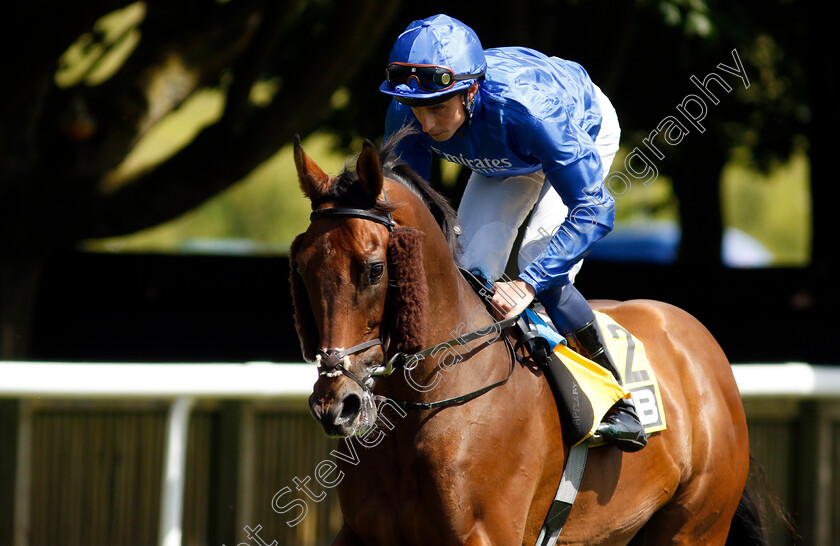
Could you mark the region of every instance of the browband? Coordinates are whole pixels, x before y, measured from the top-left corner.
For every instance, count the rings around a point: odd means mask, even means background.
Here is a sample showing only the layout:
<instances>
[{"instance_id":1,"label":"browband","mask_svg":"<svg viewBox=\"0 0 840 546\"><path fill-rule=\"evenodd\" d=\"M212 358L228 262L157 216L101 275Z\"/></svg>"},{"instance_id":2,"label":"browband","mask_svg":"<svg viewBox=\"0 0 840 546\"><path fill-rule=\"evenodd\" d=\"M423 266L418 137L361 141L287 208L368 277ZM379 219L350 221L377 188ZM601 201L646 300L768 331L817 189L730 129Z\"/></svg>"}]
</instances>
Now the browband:
<instances>
[{"instance_id":1,"label":"browband","mask_svg":"<svg viewBox=\"0 0 840 546\"><path fill-rule=\"evenodd\" d=\"M352 217L364 219L379 223L387 227L389 231L394 231L395 223L389 212L387 216L381 216L364 209L348 208L328 208L313 211L310 216L310 222L319 218L330 217Z\"/></svg>"}]
</instances>

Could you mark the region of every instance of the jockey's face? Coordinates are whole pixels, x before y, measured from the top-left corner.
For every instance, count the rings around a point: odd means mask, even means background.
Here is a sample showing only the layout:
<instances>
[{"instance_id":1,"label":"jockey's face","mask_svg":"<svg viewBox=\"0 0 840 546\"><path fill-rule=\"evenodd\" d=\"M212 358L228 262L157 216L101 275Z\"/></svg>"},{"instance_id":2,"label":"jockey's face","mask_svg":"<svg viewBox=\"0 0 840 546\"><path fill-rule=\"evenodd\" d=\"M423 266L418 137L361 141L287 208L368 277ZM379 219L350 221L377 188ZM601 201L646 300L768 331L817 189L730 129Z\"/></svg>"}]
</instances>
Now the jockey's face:
<instances>
[{"instance_id":1,"label":"jockey's face","mask_svg":"<svg viewBox=\"0 0 840 546\"><path fill-rule=\"evenodd\" d=\"M466 120L464 94L459 94L444 102L430 106L416 106L411 108L423 131L437 141L442 142L451 138ZM469 89L469 94L474 93L473 87Z\"/></svg>"}]
</instances>

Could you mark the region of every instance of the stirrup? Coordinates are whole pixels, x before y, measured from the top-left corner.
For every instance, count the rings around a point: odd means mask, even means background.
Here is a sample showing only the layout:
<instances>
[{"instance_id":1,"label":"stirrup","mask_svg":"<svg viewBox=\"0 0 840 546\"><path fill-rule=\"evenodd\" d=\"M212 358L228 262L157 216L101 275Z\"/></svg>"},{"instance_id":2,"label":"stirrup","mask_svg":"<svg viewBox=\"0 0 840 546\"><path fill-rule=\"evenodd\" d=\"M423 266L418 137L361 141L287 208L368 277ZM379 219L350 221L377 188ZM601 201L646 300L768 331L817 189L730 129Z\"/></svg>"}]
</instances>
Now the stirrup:
<instances>
[{"instance_id":1,"label":"stirrup","mask_svg":"<svg viewBox=\"0 0 840 546\"><path fill-rule=\"evenodd\" d=\"M609 410L593 435L593 445L599 445L603 443L608 443L614 445L620 450L626 452L637 452L647 445L647 434L636 413L633 404L622 398Z\"/></svg>"}]
</instances>

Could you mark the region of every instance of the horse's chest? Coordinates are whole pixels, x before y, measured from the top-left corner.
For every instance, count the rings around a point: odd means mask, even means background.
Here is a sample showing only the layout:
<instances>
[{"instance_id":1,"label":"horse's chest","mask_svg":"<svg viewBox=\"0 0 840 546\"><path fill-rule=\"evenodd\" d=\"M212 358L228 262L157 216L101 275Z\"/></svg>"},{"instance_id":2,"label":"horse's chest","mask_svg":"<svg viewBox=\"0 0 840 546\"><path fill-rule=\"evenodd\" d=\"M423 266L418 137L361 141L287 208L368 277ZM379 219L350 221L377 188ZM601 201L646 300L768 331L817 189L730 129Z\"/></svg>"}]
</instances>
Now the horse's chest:
<instances>
[{"instance_id":1,"label":"horse's chest","mask_svg":"<svg viewBox=\"0 0 840 546\"><path fill-rule=\"evenodd\" d=\"M422 545L451 542L466 524L464 516L472 512L464 475L458 472L458 465L449 460L445 464L441 459L449 459L445 453L436 453L431 456L427 454L362 461L358 466L347 472L347 479L341 483L342 508L345 518L362 538L373 544L417 544Z\"/></svg>"}]
</instances>

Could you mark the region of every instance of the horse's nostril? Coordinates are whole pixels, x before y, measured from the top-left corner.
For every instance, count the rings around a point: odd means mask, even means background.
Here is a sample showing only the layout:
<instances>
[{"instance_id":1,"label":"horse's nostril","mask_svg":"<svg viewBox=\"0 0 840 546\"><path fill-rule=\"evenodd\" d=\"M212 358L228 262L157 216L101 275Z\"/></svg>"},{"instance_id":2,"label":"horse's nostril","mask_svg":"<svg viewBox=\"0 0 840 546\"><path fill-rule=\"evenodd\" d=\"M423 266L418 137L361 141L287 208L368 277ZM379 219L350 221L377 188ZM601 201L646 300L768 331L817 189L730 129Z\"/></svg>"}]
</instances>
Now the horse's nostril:
<instances>
[{"instance_id":1,"label":"horse's nostril","mask_svg":"<svg viewBox=\"0 0 840 546\"><path fill-rule=\"evenodd\" d=\"M360 410L361 404L360 398L354 394L349 395L343 400L342 407L339 419L343 421L353 418L357 415Z\"/></svg>"},{"instance_id":2,"label":"horse's nostril","mask_svg":"<svg viewBox=\"0 0 840 546\"><path fill-rule=\"evenodd\" d=\"M323 412L321 407L313 393L309 398L309 405L310 411L316 420L320 421L322 418Z\"/></svg>"}]
</instances>

